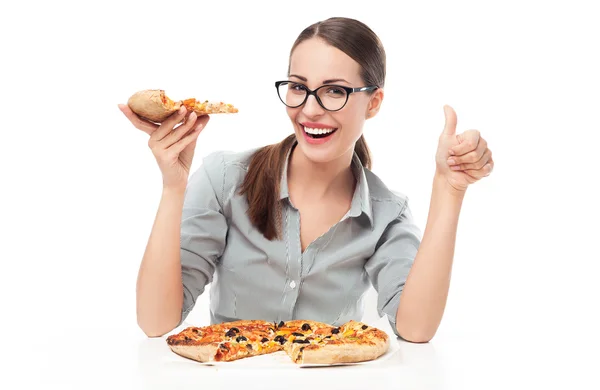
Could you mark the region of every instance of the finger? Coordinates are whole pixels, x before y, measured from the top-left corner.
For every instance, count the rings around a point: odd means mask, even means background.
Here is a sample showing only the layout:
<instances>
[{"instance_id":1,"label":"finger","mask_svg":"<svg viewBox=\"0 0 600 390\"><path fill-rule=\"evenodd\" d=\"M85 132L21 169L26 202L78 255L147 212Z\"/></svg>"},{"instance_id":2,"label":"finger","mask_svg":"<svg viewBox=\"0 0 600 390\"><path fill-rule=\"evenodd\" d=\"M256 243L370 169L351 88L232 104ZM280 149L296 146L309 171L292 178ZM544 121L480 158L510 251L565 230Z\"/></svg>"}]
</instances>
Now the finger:
<instances>
[{"instance_id":1,"label":"finger","mask_svg":"<svg viewBox=\"0 0 600 390\"><path fill-rule=\"evenodd\" d=\"M483 156L487 149L487 142L481 138L475 149L465 154L461 155L454 155L448 157L448 164L451 165L463 164L470 163L474 163L480 160Z\"/></svg>"},{"instance_id":2,"label":"finger","mask_svg":"<svg viewBox=\"0 0 600 390\"><path fill-rule=\"evenodd\" d=\"M455 164L457 165L452 164L453 159L456 160L456 158L450 158L448 161L452 170L462 170L475 169L475 170L483 168L491 159L492 153L490 149L486 149L481 157L477 161L470 163L461 163ZM471 160L470 156L475 156L479 152L472 152L460 157L463 158L467 158ZM474 159L478 157L473 157Z\"/></svg>"},{"instance_id":3,"label":"finger","mask_svg":"<svg viewBox=\"0 0 600 390\"><path fill-rule=\"evenodd\" d=\"M468 130L456 136L460 144L453 146L449 151L450 156L460 156L472 151L476 149L480 140L480 132L477 130Z\"/></svg>"},{"instance_id":4,"label":"finger","mask_svg":"<svg viewBox=\"0 0 600 390\"><path fill-rule=\"evenodd\" d=\"M177 155L178 155L190 144L195 141L204 128L204 126L196 126L193 131L188 134L177 142L168 148L168 151L172 152Z\"/></svg>"},{"instance_id":5,"label":"finger","mask_svg":"<svg viewBox=\"0 0 600 390\"><path fill-rule=\"evenodd\" d=\"M128 119L137 129L141 130L150 135L159 127L158 125L148 121L142 119L132 111L128 105L124 104L119 104L118 107Z\"/></svg>"},{"instance_id":6,"label":"finger","mask_svg":"<svg viewBox=\"0 0 600 390\"><path fill-rule=\"evenodd\" d=\"M484 177L489 176L493 169L492 164L488 163L483 167L483 168L475 170L466 170L462 171L470 177L474 179L479 180Z\"/></svg>"},{"instance_id":7,"label":"finger","mask_svg":"<svg viewBox=\"0 0 600 390\"><path fill-rule=\"evenodd\" d=\"M182 105L178 111L168 117L152 135L150 141L150 142L155 143L161 140L171 132L177 123L181 122L184 118L186 114L186 108Z\"/></svg>"},{"instance_id":8,"label":"finger","mask_svg":"<svg viewBox=\"0 0 600 390\"><path fill-rule=\"evenodd\" d=\"M457 119L456 113L455 112L453 108L448 105L444 105L443 110L444 108L445 118L445 124L443 132L443 134L450 135L454 135L456 131Z\"/></svg>"},{"instance_id":9,"label":"finger","mask_svg":"<svg viewBox=\"0 0 600 390\"><path fill-rule=\"evenodd\" d=\"M197 119L197 115L195 112L191 112L189 116L185 120L182 124L175 128L175 129L159 142L159 144L162 144L165 149L168 148L185 136L191 130L195 128Z\"/></svg>"}]
</instances>

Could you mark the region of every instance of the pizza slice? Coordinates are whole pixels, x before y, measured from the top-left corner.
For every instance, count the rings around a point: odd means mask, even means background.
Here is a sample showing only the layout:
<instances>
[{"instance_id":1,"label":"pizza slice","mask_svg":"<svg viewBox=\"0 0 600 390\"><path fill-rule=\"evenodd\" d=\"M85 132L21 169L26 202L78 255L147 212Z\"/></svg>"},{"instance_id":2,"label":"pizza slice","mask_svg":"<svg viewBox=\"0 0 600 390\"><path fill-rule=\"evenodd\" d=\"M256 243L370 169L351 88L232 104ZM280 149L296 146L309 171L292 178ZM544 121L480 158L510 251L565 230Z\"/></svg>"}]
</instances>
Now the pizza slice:
<instances>
[{"instance_id":1,"label":"pizza slice","mask_svg":"<svg viewBox=\"0 0 600 390\"><path fill-rule=\"evenodd\" d=\"M194 111L198 116L210 114L225 113L237 113L239 110L232 105L220 102L199 101L193 98L182 100L184 101L175 101L167 97L164 90L145 90L134 93L128 100L128 105L134 113L141 117L157 123L161 123L167 118L174 113L183 105L189 112Z\"/></svg>"},{"instance_id":2,"label":"pizza slice","mask_svg":"<svg viewBox=\"0 0 600 390\"><path fill-rule=\"evenodd\" d=\"M384 354L389 349L389 338L386 333L374 327L370 327L362 322L351 321L338 328L333 328L330 334L322 334L305 337L301 343L298 338L287 347L286 351L293 361L298 364L324 364L353 363L374 360Z\"/></svg>"},{"instance_id":3,"label":"pizza slice","mask_svg":"<svg viewBox=\"0 0 600 390\"><path fill-rule=\"evenodd\" d=\"M248 321L238 321L201 327L190 327L177 334L167 337L167 343L173 352L185 357L202 362L221 361L232 361L253 356L276 352L282 349L282 344L274 340L276 336L276 325L265 321L252 320Z\"/></svg>"}]
</instances>

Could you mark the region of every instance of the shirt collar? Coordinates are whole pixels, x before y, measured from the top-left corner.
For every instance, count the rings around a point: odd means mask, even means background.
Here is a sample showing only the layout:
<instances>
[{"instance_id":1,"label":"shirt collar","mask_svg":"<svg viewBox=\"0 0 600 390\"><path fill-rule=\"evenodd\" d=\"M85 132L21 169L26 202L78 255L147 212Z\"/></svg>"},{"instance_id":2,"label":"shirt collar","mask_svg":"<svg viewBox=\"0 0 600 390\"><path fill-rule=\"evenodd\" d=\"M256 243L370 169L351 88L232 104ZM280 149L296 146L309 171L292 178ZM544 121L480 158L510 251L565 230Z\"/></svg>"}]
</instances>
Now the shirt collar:
<instances>
[{"instance_id":1,"label":"shirt collar","mask_svg":"<svg viewBox=\"0 0 600 390\"><path fill-rule=\"evenodd\" d=\"M347 216L352 217L357 217L364 213L368 218L372 226L373 222L373 215L369 189L364 167L360 161L358 155L354 152L351 165L353 173L357 181L351 204L350 210L348 211ZM288 165L292 150L298 144L294 144L288 151L285 160L280 185L280 201L289 197L289 190L287 178Z\"/></svg>"}]
</instances>

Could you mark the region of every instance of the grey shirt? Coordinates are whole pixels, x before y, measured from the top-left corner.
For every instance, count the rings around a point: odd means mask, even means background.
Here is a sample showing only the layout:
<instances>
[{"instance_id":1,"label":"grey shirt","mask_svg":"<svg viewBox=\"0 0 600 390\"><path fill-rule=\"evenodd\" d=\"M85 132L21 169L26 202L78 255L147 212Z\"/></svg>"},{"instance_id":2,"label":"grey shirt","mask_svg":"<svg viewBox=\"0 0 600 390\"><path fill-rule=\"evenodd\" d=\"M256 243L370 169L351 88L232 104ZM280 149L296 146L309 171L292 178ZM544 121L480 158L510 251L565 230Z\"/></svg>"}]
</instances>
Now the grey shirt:
<instances>
[{"instance_id":1,"label":"grey shirt","mask_svg":"<svg viewBox=\"0 0 600 390\"><path fill-rule=\"evenodd\" d=\"M294 319L307 319L340 325L350 320L361 320L364 310L363 299L371 283L378 293L377 308L380 316L387 316L395 333L395 319L401 293L418 248L421 235L408 206L406 196L389 190L377 176L362 165L355 154L351 165L357 182L350 209L342 219L314 241L302 253L300 241L300 214L288 197L287 174L288 153L281 181L280 196L282 204L282 240L269 241L252 225L247 215L247 198L238 194L254 150L240 152L215 152L204 158L202 164L190 177L186 191L181 224L181 258L184 298L181 322L186 318L207 284L211 282L210 297L211 324L244 319L259 319L278 322Z\"/></svg>"}]
</instances>

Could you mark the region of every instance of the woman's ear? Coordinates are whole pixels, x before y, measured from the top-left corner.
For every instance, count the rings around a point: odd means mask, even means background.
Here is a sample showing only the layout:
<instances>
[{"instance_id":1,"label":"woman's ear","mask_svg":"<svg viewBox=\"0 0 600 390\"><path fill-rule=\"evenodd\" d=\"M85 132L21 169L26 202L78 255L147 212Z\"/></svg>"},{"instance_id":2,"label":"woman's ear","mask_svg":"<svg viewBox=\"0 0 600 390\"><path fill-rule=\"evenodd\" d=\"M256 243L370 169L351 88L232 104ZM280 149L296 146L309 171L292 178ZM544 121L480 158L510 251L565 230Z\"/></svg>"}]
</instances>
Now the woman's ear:
<instances>
[{"instance_id":1,"label":"woman's ear","mask_svg":"<svg viewBox=\"0 0 600 390\"><path fill-rule=\"evenodd\" d=\"M382 88L377 88L374 92L371 97L371 98L367 107L366 116L367 119L374 117L378 112L382 103L384 96L384 92Z\"/></svg>"}]
</instances>

